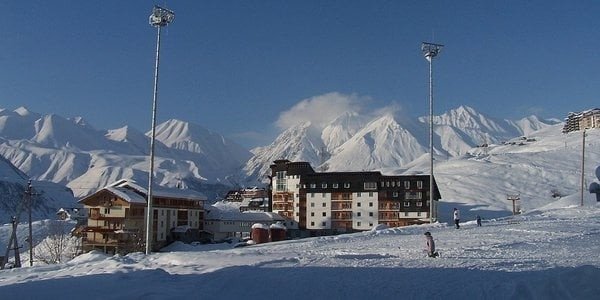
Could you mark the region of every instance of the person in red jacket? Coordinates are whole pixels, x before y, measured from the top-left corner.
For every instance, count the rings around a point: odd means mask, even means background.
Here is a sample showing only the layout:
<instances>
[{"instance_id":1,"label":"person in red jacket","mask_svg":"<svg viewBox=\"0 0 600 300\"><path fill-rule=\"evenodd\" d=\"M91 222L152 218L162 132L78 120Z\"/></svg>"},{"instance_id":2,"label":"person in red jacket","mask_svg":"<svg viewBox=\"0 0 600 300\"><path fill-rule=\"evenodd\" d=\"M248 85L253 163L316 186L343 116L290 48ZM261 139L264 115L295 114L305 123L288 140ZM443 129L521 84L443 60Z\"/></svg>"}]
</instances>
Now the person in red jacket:
<instances>
[{"instance_id":1,"label":"person in red jacket","mask_svg":"<svg viewBox=\"0 0 600 300\"><path fill-rule=\"evenodd\" d=\"M438 255L438 254L435 250L435 243L432 236L430 232L425 232L424 234L426 239L426 243L428 255L428 257L437 257Z\"/></svg>"}]
</instances>

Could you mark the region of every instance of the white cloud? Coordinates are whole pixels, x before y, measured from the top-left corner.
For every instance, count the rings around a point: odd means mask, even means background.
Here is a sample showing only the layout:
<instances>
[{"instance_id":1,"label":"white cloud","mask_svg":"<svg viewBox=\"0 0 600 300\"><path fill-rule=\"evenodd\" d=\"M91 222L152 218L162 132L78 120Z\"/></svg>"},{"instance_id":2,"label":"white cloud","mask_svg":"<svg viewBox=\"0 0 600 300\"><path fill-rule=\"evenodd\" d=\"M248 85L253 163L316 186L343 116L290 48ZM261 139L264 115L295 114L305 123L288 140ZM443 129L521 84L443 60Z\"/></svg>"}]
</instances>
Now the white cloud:
<instances>
[{"instance_id":1,"label":"white cloud","mask_svg":"<svg viewBox=\"0 0 600 300\"><path fill-rule=\"evenodd\" d=\"M367 103L371 102L371 97L361 96L353 94L347 95L336 92L332 92L322 95L316 96L302 100L298 103L288 110L281 113L275 124L280 128L285 129L295 125L309 121L314 125L320 127L324 126L345 112L361 112Z\"/></svg>"}]
</instances>

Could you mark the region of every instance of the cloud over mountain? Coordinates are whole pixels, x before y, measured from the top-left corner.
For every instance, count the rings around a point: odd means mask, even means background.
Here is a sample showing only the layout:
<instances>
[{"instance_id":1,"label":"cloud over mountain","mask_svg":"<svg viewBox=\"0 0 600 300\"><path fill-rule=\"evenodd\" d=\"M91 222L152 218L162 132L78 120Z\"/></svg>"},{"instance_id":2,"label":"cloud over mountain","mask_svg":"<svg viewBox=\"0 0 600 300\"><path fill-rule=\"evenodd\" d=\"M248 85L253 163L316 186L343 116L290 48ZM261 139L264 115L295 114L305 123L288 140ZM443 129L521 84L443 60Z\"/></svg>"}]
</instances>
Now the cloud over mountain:
<instances>
[{"instance_id":1,"label":"cloud over mountain","mask_svg":"<svg viewBox=\"0 0 600 300\"><path fill-rule=\"evenodd\" d=\"M329 93L309 98L302 100L287 111L282 112L276 122L277 126L283 130L302 123L309 122L316 127L322 128L341 115L348 113L362 113L364 105L370 101L369 97L360 96L353 94L347 95L336 92Z\"/></svg>"}]
</instances>

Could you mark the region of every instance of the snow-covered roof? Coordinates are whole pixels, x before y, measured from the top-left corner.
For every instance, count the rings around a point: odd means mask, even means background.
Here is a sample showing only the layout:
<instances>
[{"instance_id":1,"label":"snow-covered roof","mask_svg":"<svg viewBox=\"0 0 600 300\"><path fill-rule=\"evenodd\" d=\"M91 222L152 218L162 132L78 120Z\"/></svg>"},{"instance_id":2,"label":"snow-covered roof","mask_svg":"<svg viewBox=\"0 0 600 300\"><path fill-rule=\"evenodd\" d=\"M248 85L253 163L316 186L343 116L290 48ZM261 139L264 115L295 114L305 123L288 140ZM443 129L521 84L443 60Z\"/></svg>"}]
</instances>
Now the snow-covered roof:
<instances>
[{"instance_id":1,"label":"snow-covered roof","mask_svg":"<svg viewBox=\"0 0 600 300\"><path fill-rule=\"evenodd\" d=\"M269 227L268 226L261 223L257 223L253 224L251 228L253 229L257 228L264 229L269 229Z\"/></svg>"},{"instance_id":2,"label":"snow-covered roof","mask_svg":"<svg viewBox=\"0 0 600 300\"><path fill-rule=\"evenodd\" d=\"M137 193L133 190L123 187L106 186L104 189L116 195L120 198L130 203L147 203L146 198L143 196Z\"/></svg>"},{"instance_id":3,"label":"snow-covered roof","mask_svg":"<svg viewBox=\"0 0 600 300\"><path fill-rule=\"evenodd\" d=\"M177 198L177 199L194 200L206 201L208 198L202 193L197 191L186 189L169 188L158 186L154 186L152 193L154 197ZM112 187L127 188L135 190L140 193L147 195L148 193L147 189L141 186L134 181L129 179L122 179L111 184L106 187Z\"/></svg>"},{"instance_id":4,"label":"snow-covered roof","mask_svg":"<svg viewBox=\"0 0 600 300\"><path fill-rule=\"evenodd\" d=\"M280 215L272 212L250 211L240 212L239 208L241 203L239 203L224 201L220 201L206 208L205 220L212 220L235 221L246 221L265 222L286 221L286 219Z\"/></svg>"}]
</instances>

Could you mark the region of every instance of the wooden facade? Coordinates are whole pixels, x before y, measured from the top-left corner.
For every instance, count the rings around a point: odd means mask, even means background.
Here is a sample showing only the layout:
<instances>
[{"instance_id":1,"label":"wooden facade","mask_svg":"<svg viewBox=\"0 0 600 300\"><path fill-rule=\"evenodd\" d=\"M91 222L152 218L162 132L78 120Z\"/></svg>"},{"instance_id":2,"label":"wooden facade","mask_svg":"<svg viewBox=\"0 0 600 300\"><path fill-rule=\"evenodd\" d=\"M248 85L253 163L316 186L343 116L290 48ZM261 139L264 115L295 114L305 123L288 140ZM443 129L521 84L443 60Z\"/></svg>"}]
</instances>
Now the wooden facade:
<instances>
[{"instance_id":1,"label":"wooden facade","mask_svg":"<svg viewBox=\"0 0 600 300\"><path fill-rule=\"evenodd\" d=\"M80 200L88 212L88 222L82 230L84 251L97 250L112 254L142 251L145 247L146 211L147 207L146 198L146 190L128 181L120 181ZM204 202L207 198L199 193L181 193L177 190L163 190L153 195L152 246L154 252L177 238L172 232L177 228L180 233L183 226L185 231L199 234L204 224Z\"/></svg>"}]
</instances>

